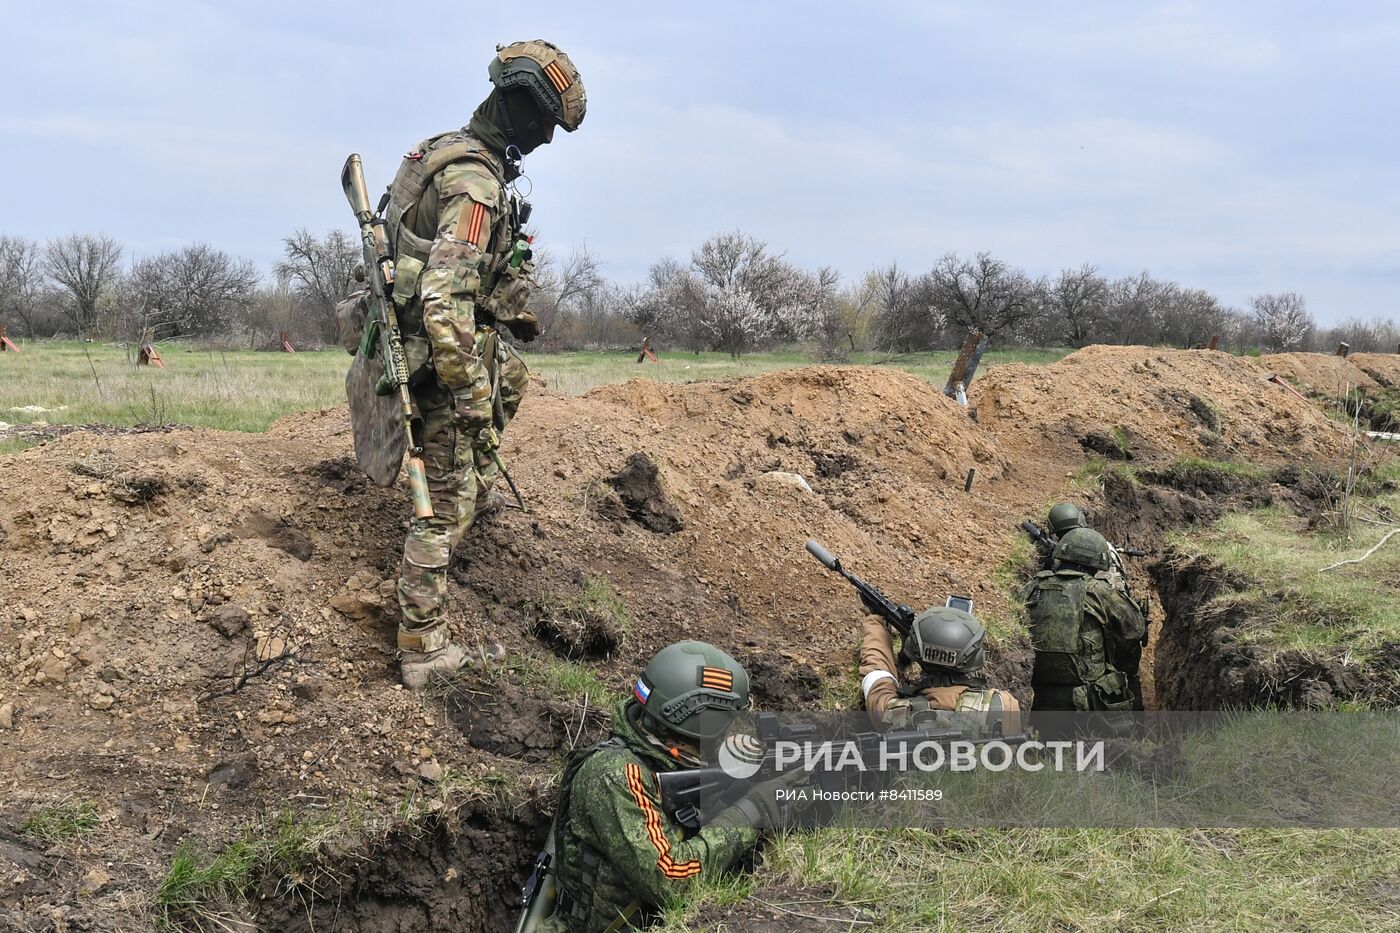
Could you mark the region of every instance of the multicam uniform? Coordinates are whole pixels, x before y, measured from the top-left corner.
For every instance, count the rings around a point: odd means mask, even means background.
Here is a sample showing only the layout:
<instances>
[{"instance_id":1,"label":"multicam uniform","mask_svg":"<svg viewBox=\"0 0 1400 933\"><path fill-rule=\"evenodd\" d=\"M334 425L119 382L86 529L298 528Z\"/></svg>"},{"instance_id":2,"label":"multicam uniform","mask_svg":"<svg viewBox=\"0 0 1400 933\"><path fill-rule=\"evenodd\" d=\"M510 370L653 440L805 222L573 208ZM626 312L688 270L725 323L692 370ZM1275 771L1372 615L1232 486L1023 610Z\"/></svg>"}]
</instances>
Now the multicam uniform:
<instances>
[{"instance_id":1,"label":"multicam uniform","mask_svg":"<svg viewBox=\"0 0 1400 933\"><path fill-rule=\"evenodd\" d=\"M479 433L474 436L459 420L464 404L481 424L502 432L518 410L529 375L517 352L497 334L497 325L527 320L528 268L508 265L518 227L514 201L506 191L507 169L498 156L464 129L427 139L407 155L391 187L388 230L397 261L393 296L402 329L415 411L422 420L422 446L434 517L412 521L405 544L398 593L403 620L398 647L411 651L433 651L448 640L441 622L451 552L471 525L496 476L497 468Z\"/></svg>"},{"instance_id":2,"label":"multicam uniform","mask_svg":"<svg viewBox=\"0 0 1400 933\"><path fill-rule=\"evenodd\" d=\"M889 726L887 711L896 700L914 698L912 712L917 714L922 709L949 712L948 723L955 726L970 724L980 732L988 720L988 713L998 709L1002 714L1000 720L1003 732L1009 734L1020 731L1020 708L1016 698L1007 691L985 688L980 677L963 677L959 683L954 675L930 675L928 680L910 689L901 688L897 674L899 669L892 636L880 616L868 613L863 619L860 667L865 705L872 723L878 727Z\"/></svg>"},{"instance_id":3,"label":"multicam uniform","mask_svg":"<svg viewBox=\"0 0 1400 933\"><path fill-rule=\"evenodd\" d=\"M612 737L576 755L565 772L556 824L558 907L540 929L554 933L598 933L640 926L646 917L674 900L700 879L708 879L731 867L756 845L758 833L736 807L724 811L689 838L661 812L656 774L686 767L638 727L639 704L630 698L614 707Z\"/></svg>"}]
</instances>

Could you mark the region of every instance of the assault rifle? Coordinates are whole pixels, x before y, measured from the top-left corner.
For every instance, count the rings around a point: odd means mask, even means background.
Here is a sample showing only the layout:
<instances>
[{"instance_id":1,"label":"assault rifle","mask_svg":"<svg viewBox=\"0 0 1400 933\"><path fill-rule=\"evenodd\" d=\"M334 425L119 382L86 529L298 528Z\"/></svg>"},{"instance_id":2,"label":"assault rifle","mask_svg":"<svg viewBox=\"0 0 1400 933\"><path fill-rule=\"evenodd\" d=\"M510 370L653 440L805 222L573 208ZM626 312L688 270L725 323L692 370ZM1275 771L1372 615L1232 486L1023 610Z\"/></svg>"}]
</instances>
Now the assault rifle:
<instances>
[{"instance_id":1,"label":"assault rifle","mask_svg":"<svg viewBox=\"0 0 1400 933\"><path fill-rule=\"evenodd\" d=\"M756 785L777 775L774 744L779 741L799 741L816 736L817 726L805 724L781 724L775 713L758 713L755 718L756 741L752 758L721 752L721 766L659 773L658 778L663 811L691 836L720 812L735 804Z\"/></svg>"},{"instance_id":2,"label":"assault rifle","mask_svg":"<svg viewBox=\"0 0 1400 933\"><path fill-rule=\"evenodd\" d=\"M931 743L945 745L964 740L978 746L999 741L1013 746L1030 740L1028 733L1001 734L998 722L992 734L974 739L932 715L909 728L885 732L862 730L844 735L820 734L815 724L781 725L776 714L763 712L756 717L756 734L761 753L746 768L722 757L720 766L660 773L658 777L663 811L690 836L757 786L785 772L804 768L803 760L811 750L819 766L809 770L807 786L827 792L886 786L903 772L889 766L891 762L913 760L913 750ZM777 768L776 743L793 741L803 746L803 756L783 770ZM808 819L818 823L833 812L828 806L812 813ZM837 764L828 769L820 764Z\"/></svg>"},{"instance_id":3,"label":"assault rifle","mask_svg":"<svg viewBox=\"0 0 1400 933\"><path fill-rule=\"evenodd\" d=\"M817 541L809 539L805 546L807 551L828 569L841 575L856 588L864 605L868 611L881 617L887 625L905 639L910 638L915 613L909 606L895 603L880 590L844 568L840 560Z\"/></svg>"},{"instance_id":4,"label":"assault rifle","mask_svg":"<svg viewBox=\"0 0 1400 933\"><path fill-rule=\"evenodd\" d=\"M428 489L421 445L416 443L412 428L412 401L408 385L409 371L396 313L391 298L395 269L385 229L385 220L371 209L360 155L352 153L345 162L341 176L342 187L360 229L364 272L368 288L369 319L366 323L358 353L368 359L378 351L384 372L374 389L375 395L386 396L397 393L402 411L408 456L406 469L416 518L430 518L434 514Z\"/></svg>"},{"instance_id":5,"label":"assault rifle","mask_svg":"<svg viewBox=\"0 0 1400 933\"><path fill-rule=\"evenodd\" d=\"M1046 558L1050 556L1059 540L1056 536L1041 528L1033 522L1027 519L1022 521L1018 526L1030 539L1040 554ZM1139 558L1148 556L1149 552L1140 548L1130 547L1118 547L1110 542L1110 546L1119 554L1126 557Z\"/></svg>"}]
</instances>

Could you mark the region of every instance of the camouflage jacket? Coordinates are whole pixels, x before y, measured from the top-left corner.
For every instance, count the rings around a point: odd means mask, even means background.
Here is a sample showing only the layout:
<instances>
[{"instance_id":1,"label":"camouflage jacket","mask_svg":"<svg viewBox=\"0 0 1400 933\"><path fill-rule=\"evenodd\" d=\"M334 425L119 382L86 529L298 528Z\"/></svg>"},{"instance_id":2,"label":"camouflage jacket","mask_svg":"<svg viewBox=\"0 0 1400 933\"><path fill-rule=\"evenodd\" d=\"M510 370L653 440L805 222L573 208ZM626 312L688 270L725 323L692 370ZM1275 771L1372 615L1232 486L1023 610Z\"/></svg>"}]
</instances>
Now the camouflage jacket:
<instances>
[{"instance_id":1,"label":"camouflage jacket","mask_svg":"<svg viewBox=\"0 0 1400 933\"><path fill-rule=\"evenodd\" d=\"M1082 685L1110 698L1121 694L1129 681L1137 676L1146 622L1138 606L1102 577L1066 569L1039 572L1021 593L1028 609L1032 642L1036 653L1033 684Z\"/></svg>"},{"instance_id":2,"label":"camouflage jacket","mask_svg":"<svg viewBox=\"0 0 1400 933\"><path fill-rule=\"evenodd\" d=\"M543 929L573 933L599 933L628 913L634 923L668 904L699 879L711 877L731 867L756 845L757 833L735 809L724 811L690 839L661 812L656 773L683 767L641 734L635 720L636 703L625 699L614 708L611 741L595 747L577 768L567 790L567 811L556 814L557 876L561 891L569 894L561 908L575 900L583 909L559 909Z\"/></svg>"},{"instance_id":3,"label":"camouflage jacket","mask_svg":"<svg viewBox=\"0 0 1400 933\"><path fill-rule=\"evenodd\" d=\"M507 310L523 310L528 295L527 270L512 269L508 263L517 231L514 203L505 186L505 168L497 156L463 129L423 140L405 159L391 186L387 221L397 263L393 295L403 329L411 371L430 361L441 384L455 391L472 388L480 381L477 329L508 318ZM437 167L443 153L453 160Z\"/></svg>"}]
</instances>

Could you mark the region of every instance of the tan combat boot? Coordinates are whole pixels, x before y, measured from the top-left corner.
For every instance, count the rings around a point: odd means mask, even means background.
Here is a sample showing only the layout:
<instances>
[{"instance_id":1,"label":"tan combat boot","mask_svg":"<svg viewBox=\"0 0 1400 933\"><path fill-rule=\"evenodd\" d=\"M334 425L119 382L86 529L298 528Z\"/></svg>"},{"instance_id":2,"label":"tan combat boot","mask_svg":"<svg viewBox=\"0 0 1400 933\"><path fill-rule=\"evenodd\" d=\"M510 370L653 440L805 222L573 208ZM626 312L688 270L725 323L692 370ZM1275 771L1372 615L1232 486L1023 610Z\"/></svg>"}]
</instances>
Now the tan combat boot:
<instances>
[{"instance_id":1,"label":"tan combat boot","mask_svg":"<svg viewBox=\"0 0 1400 933\"><path fill-rule=\"evenodd\" d=\"M477 518L485 517L497 513L508 504L504 496L493 489L476 499L474 513Z\"/></svg>"},{"instance_id":2,"label":"tan combat boot","mask_svg":"<svg viewBox=\"0 0 1400 933\"><path fill-rule=\"evenodd\" d=\"M443 625L427 633L405 631L401 626L398 636L401 681L409 690L419 691L437 678L446 678L471 664L471 657L464 647L449 638Z\"/></svg>"}]
</instances>

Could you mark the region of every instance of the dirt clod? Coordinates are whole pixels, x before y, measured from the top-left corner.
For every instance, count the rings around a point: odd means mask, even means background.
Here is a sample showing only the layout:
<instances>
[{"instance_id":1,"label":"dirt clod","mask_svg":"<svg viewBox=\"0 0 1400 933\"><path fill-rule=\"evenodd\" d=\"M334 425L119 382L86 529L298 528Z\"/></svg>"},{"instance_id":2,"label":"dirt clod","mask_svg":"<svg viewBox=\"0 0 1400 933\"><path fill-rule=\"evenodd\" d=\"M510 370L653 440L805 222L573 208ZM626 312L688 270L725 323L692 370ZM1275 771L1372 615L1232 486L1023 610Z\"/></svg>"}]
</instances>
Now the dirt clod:
<instances>
[{"instance_id":1,"label":"dirt clod","mask_svg":"<svg viewBox=\"0 0 1400 933\"><path fill-rule=\"evenodd\" d=\"M216 608L208 617L208 623L217 631L226 638L233 638L247 629L249 625L250 615L245 609L235 604L226 604Z\"/></svg>"},{"instance_id":2,"label":"dirt clod","mask_svg":"<svg viewBox=\"0 0 1400 933\"><path fill-rule=\"evenodd\" d=\"M655 461L645 453L638 452L630 455L622 469L605 481L616 493L631 520L658 534L671 534L681 530L685 524L680 510L667 494L663 487L658 467Z\"/></svg>"}]
</instances>

